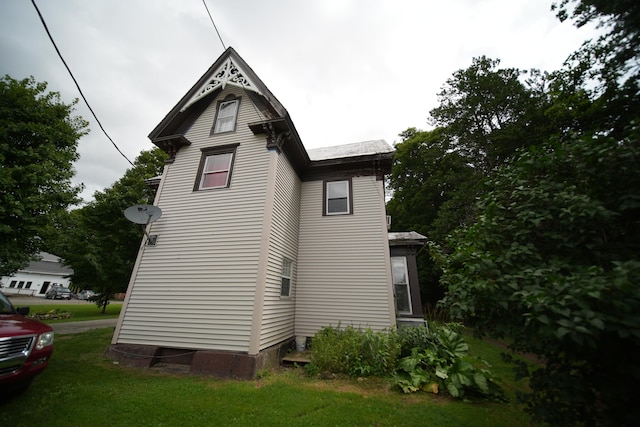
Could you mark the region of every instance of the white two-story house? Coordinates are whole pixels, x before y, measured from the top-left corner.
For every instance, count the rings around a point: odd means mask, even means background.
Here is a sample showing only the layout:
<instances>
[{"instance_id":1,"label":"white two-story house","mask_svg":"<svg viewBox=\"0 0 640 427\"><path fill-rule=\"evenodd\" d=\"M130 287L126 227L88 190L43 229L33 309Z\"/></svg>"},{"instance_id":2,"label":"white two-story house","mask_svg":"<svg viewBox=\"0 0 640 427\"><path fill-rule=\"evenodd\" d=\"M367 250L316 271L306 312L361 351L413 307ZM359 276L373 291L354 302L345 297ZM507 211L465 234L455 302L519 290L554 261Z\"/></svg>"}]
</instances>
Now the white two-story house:
<instances>
[{"instance_id":1,"label":"white two-story house","mask_svg":"<svg viewBox=\"0 0 640 427\"><path fill-rule=\"evenodd\" d=\"M323 326L352 325L380 330L396 326L397 304L393 289L402 298L400 315L420 318L419 295L411 301L409 263L396 259L392 270L385 204L384 175L390 173L394 149L383 140L306 150L287 111L246 63L231 47L227 49L149 135L152 142L169 154L154 202L162 211L162 217L147 228L154 244L142 244L109 352L110 356L132 366L150 366L161 361L189 365L192 373L249 378L278 359L284 347L290 345L294 337L311 337Z\"/></svg>"}]
</instances>

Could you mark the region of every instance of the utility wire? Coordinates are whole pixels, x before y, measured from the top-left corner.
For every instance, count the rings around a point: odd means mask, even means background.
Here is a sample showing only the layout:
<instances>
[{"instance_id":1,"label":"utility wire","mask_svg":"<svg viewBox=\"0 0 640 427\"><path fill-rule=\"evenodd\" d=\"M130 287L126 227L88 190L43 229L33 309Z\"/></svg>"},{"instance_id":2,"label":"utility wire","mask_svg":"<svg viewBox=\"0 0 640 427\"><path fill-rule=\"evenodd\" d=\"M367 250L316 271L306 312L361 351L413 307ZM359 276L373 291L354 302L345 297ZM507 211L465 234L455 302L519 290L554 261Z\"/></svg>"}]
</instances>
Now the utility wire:
<instances>
[{"instance_id":1,"label":"utility wire","mask_svg":"<svg viewBox=\"0 0 640 427\"><path fill-rule=\"evenodd\" d=\"M213 19L205 0L203 0L203 3L205 7L210 18L212 24L217 34L222 45L224 50L226 50L226 47L222 38ZM257 116L262 118L264 117L258 110L255 104L256 103L250 102L253 106L255 112L256 112ZM249 96L247 89L241 79L240 81L239 81L245 94Z\"/></svg>"},{"instance_id":2,"label":"utility wire","mask_svg":"<svg viewBox=\"0 0 640 427\"><path fill-rule=\"evenodd\" d=\"M224 50L226 50L226 47L221 36L213 19L205 0L203 0L203 3L206 9L212 24L213 24L215 30L223 47Z\"/></svg>"},{"instance_id":3,"label":"utility wire","mask_svg":"<svg viewBox=\"0 0 640 427\"><path fill-rule=\"evenodd\" d=\"M115 148L127 161L131 166L135 166L119 148L113 140L106 131L90 105L80 87L77 81L62 55L56 44L40 11L36 4L35 0L31 0L32 3L38 14L46 32L56 51L59 57L63 63L69 73L79 92L82 98L98 124L100 128L105 135L109 140Z\"/></svg>"}]
</instances>

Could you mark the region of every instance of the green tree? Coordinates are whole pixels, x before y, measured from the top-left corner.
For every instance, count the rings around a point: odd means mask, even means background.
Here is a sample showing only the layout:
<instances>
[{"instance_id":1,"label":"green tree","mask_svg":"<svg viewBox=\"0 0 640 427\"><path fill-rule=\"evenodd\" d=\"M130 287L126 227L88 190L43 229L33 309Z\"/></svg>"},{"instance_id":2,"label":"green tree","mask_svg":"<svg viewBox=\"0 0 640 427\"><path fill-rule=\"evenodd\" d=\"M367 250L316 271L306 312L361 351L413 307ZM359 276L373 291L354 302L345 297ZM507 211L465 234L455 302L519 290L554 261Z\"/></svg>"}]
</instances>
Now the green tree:
<instances>
[{"instance_id":1,"label":"green tree","mask_svg":"<svg viewBox=\"0 0 640 427\"><path fill-rule=\"evenodd\" d=\"M94 194L95 200L82 208L71 212L61 233L57 252L74 271L72 278L74 286L85 289L92 289L98 293L97 304L105 310L110 298L116 293L126 291L129 279L140 245L143 232L140 226L129 222L122 213L128 207L135 204L153 204L154 190L145 184L145 180L160 174L167 156L158 148L149 151L143 151L134 162L134 167L127 170L124 176L109 188Z\"/></svg>"},{"instance_id":2,"label":"green tree","mask_svg":"<svg viewBox=\"0 0 640 427\"><path fill-rule=\"evenodd\" d=\"M552 6L561 21L572 19L576 26L580 27L595 20L604 33L596 39L585 42L581 48L569 57L564 68L557 76L566 83L581 80L581 87L590 87L591 98L595 100L594 107L583 120L591 124L590 129L605 132L617 138L623 138L629 123L637 118L637 113L640 109L640 3L628 0L563 0Z\"/></svg>"},{"instance_id":3,"label":"green tree","mask_svg":"<svg viewBox=\"0 0 640 427\"><path fill-rule=\"evenodd\" d=\"M623 68L636 67L635 75L637 76L637 62L630 64L640 58L640 4L633 0L563 0L552 5L552 10L556 11L557 17L563 22L568 19L572 19L578 28L597 20L599 27L606 29L605 33L595 42L600 47L599 51L602 56L603 62L612 68ZM569 9L572 4L573 8Z\"/></svg>"},{"instance_id":4,"label":"green tree","mask_svg":"<svg viewBox=\"0 0 640 427\"><path fill-rule=\"evenodd\" d=\"M443 128L453 143L453 147L467 157L474 166L488 173L509 159L517 148L539 143L542 120L540 114L545 97L545 75L535 70L528 73L515 68L499 68L500 60L483 57L473 58L472 64L469 68L456 71L438 93L439 107L432 109L430 113L432 123Z\"/></svg>"},{"instance_id":5,"label":"green tree","mask_svg":"<svg viewBox=\"0 0 640 427\"><path fill-rule=\"evenodd\" d=\"M421 131L414 128L410 128L399 134L404 140L397 144L392 171L388 184L394 193L387 205L387 211L392 217L392 229L402 231L413 230L427 236L432 240L442 242L449 232L472 218L472 213L466 210L473 205L468 199L474 200L479 174L458 151L452 150L450 142L441 128L430 131ZM423 251L418 254L419 275L423 304L435 304L442 296L441 290L437 287L439 272L435 269L427 251ZM443 210L442 206L449 203L452 209Z\"/></svg>"},{"instance_id":6,"label":"green tree","mask_svg":"<svg viewBox=\"0 0 640 427\"><path fill-rule=\"evenodd\" d=\"M532 393L525 397L530 413L539 420L556 425L633 425L638 418L640 403L636 390L640 377L636 356L640 350L640 175L640 147L637 126L624 140L601 136L579 137L570 142L552 143L523 152L516 162L503 168L487 184L491 190L481 201L478 221L451 239L452 254L447 255L433 251L444 272L441 280L448 290L444 302L452 315L473 325L478 333L511 338L513 350L538 354L546 363L530 373Z\"/></svg>"},{"instance_id":7,"label":"green tree","mask_svg":"<svg viewBox=\"0 0 640 427\"><path fill-rule=\"evenodd\" d=\"M77 203L81 186L73 186L70 181L74 174L72 163L78 159L77 146L79 138L88 132L88 123L81 118L72 116L76 101L65 105L57 92L47 92L47 84L36 82L33 77L18 81L5 75L0 81L0 243L0 275L8 275L25 266L36 252L43 246L43 238L53 221L71 205Z\"/></svg>"}]
</instances>

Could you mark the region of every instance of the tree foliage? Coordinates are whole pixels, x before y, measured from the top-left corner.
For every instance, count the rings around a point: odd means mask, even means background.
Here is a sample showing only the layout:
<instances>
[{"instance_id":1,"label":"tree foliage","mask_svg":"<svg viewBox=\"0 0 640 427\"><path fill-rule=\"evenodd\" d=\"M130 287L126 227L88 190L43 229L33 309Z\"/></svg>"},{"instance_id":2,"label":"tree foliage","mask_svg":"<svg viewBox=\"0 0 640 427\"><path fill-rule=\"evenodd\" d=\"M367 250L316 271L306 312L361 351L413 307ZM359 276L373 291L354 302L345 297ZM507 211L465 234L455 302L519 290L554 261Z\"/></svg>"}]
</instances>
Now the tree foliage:
<instances>
[{"instance_id":1,"label":"tree foliage","mask_svg":"<svg viewBox=\"0 0 640 427\"><path fill-rule=\"evenodd\" d=\"M94 194L94 200L82 208L71 212L67 218L66 225L60 232L59 241L56 251L74 271L72 278L74 286L85 289L94 289L99 295L96 303L104 309L110 298L116 293L126 291L129 279L140 245L143 234L141 227L128 221L122 213L130 205L153 203L154 191L144 181L161 173L166 156L160 149L154 149L150 151L143 151L134 162L134 167L127 170L124 176L109 188Z\"/></svg>"},{"instance_id":2,"label":"tree foliage","mask_svg":"<svg viewBox=\"0 0 640 427\"><path fill-rule=\"evenodd\" d=\"M70 181L74 174L72 163L78 159L77 146L79 138L88 132L87 123L79 117L72 116L75 103L64 104L57 92L47 92L47 84L36 82L33 77L18 81L5 75L0 81L0 243L0 275L9 275L26 265L32 257L43 246L42 237L46 235L54 220L70 206L78 202L77 194L81 191L81 186L73 186Z\"/></svg>"},{"instance_id":3,"label":"tree foliage","mask_svg":"<svg viewBox=\"0 0 640 427\"><path fill-rule=\"evenodd\" d=\"M466 69L456 71L442 88L438 95L440 106L431 110L430 114L432 123L440 126L452 141L455 148L469 160L471 164L487 173L507 160L518 147L527 146L538 141L539 126L531 126L540 110L540 103L544 95L544 76L536 70L527 72L514 68L498 68L501 60L482 57L473 58L471 66Z\"/></svg>"},{"instance_id":4,"label":"tree foliage","mask_svg":"<svg viewBox=\"0 0 640 427\"><path fill-rule=\"evenodd\" d=\"M441 128L430 131L420 131L414 128L409 128L400 134L404 141L397 144L389 184L393 191L393 197L387 204L387 211L392 217L392 226L394 230L413 230L427 236L434 241L442 241L451 230L467 222L474 215L467 210L473 208L470 201L474 199L481 174L467 162L466 158L457 151L452 150L450 141ZM442 296L442 290L435 285L439 279L439 273L434 267L428 251L418 252L419 276L423 304L435 304Z\"/></svg>"},{"instance_id":5,"label":"tree foliage","mask_svg":"<svg viewBox=\"0 0 640 427\"><path fill-rule=\"evenodd\" d=\"M534 418L552 425L611 426L636 425L640 406L635 388L640 382L640 369L636 359L640 344L640 84L637 1L566 0L555 6L563 20L571 16L580 25L595 19L603 23L604 36L586 43L568 59L562 69L549 73L528 73L528 80L518 70L501 71L496 61L478 58L469 69L457 71L441 91L441 106L432 111L432 117L450 144L450 150L459 152L474 169L482 172L483 184L476 187L477 205L466 188L455 185L435 215L411 207L430 206L426 199L394 208L404 216L424 221L437 218L423 227L434 232L436 221L445 217L445 209L456 199L475 205L459 230L447 227L452 237L433 246L432 255L442 270L441 282L448 291L443 303L452 315L475 327L478 333L510 338L514 350L536 353L545 363L532 371L521 365L520 374L530 377L531 393L522 397ZM401 177L421 176L427 167L438 167L438 162L426 163L411 159L406 166L394 165ZM501 80L508 89L497 87ZM399 193L411 193L410 187Z\"/></svg>"},{"instance_id":6,"label":"tree foliage","mask_svg":"<svg viewBox=\"0 0 640 427\"><path fill-rule=\"evenodd\" d=\"M558 425L572 425L578 421L591 425L629 425L631 409L639 407L635 388L640 381L635 356L640 347L640 174L637 167L640 156L637 129L629 138L619 141L605 137L580 137L571 142L551 143L522 153L517 162L504 167L487 185L492 190L481 200L479 220L451 240L452 253L446 256L435 251L443 269L442 281L448 292L444 303L455 317L471 322L479 333L512 338L514 350L534 353L542 357L547 364L532 373L531 383L533 394L526 399L530 410L538 419Z\"/></svg>"},{"instance_id":7,"label":"tree foliage","mask_svg":"<svg viewBox=\"0 0 640 427\"><path fill-rule=\"evenodd\" d=\"M552 9L556 11L556 16L562 21L572 19L578 28L596 20L599 26L608 30L594 43L599 47L599 51L602 55L603 63L608 63L607 67L616 68L626 68L636 66L635 76L638 72L638 59L640 55L640 4L633 0L562 0L558 3L554 3Z\"/></svg>"}]
</instances>

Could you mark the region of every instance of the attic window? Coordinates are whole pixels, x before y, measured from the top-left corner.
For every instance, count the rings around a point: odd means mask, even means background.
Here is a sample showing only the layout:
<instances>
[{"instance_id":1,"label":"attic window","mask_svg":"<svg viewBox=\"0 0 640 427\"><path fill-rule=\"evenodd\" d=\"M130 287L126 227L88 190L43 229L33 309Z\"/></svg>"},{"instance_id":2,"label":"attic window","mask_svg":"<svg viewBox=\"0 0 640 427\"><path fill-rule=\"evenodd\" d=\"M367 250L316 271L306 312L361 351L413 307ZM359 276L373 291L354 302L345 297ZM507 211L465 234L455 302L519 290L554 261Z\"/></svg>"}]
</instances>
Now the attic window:
<instances>
[{"instance_id":1,"label":"attic window","mask_svg":"<svg viewBox=\"0 0 640 427\"><path fill-rule=\"evenodd\" d=\"M225 146L202 149L202 155L194 188L194 191L207 189L222 188L229 187L231 178L236 149L239 144L224 145Z\"/></svg>"},{"instance_id":2,"label":"attic window","mask_svg":"<svg viewBox=\"0 0 640 427\"><path fill-rule=\"evenodd\" d=\"M352 201L351 180L331 181L326 181L324 188L324 215L333 215L352 214Z\"/></svg>"},{"instance_id":3,"label":"attic window","mask_svg":"<svg viewBox=\"0 0 640 427\"><path fill-rule=\"evenodd\" d=\"M218 103L216 115L212 132L212 134L215 134L235 131L236 127L238 109L240 101L240 98L235 98L231 95Z\"/></svg>"}]
</instances>

